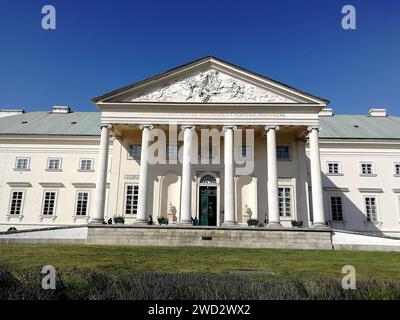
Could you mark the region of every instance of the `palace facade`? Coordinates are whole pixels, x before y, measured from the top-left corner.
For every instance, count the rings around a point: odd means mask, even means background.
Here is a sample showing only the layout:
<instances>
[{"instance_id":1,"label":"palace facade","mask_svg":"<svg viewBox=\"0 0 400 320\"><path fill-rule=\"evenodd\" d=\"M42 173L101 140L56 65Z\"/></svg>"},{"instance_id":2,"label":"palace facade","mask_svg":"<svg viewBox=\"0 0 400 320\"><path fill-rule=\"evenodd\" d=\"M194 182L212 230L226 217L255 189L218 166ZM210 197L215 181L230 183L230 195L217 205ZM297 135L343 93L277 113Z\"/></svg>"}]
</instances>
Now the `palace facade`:
<instances>
[{"instance_id":1,"label":"palace facade","mask_svg":"<svg viewBox=\"0 0 400 320\"><path fill-rule=\"evenodd\" d=\"M55 107L49 112L24 112L16 110L1 110L0 115L0 232L12 227L19 229L97 223L122 216L127 224L146 224L150 217L157 223L157 218L163 216L172 224L224 227L246 226L249 219L257 220L267 228L290 227L294 224L302 224L303 228L330 228L390 235L400 235L400 117L387 115L385 109L371 109L366 115L335 115L326 100L212 57L206 57L93 99L100 112L74 112L67 107Z\"/></svg>"}]
</instances>

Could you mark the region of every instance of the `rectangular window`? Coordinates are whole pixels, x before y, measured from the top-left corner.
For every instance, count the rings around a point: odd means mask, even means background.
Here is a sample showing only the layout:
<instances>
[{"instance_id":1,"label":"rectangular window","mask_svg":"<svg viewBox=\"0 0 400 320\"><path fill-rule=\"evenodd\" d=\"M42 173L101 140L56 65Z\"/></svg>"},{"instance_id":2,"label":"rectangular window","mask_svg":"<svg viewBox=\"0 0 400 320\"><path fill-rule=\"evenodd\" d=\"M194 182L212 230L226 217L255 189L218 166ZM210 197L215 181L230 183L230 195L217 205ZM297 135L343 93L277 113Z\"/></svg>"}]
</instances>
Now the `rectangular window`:
<instances>
[{"instance_id":1,"label":"rectangular window","mask_svg":"<svg viewBox=\"0 0 400 320\"><path fill-rule=\"evenodd\" d=\"M88 171L92 170L92 163L93 163L92 159L81 159L80 164L80 170L83 171Z\"/></svg>"},{"instance_id":2,"label":"rectangular window","mask_svg":"<svg viewBox=\"0 0 400 320\"><path fill-rule=\"evenodd\" d=\"M132 215L137 214L138 198L139 185L127 185L126 188L126 193L125 210L125 214L130 215Z\"/></svg>"},{"instance_id":3,"label":"rectangular window","mask_svg":"<svg viewBox=\"0 0 400 320\"><path fill-rule=\"evenodd\" d=\"M85 216L89 213L88 212L89 192L79 192L77 193L76 204L76 210L75 215L78 216Z\"/></svg>"},{"instance_id":4,"label":"rectangular window","mask_svg":"<svg viewBox=\"0 0 400 320\"><path fill-rule=\"evenodd\" d=\"M343 221L343 211L342 198L339 196L331 196L330 200L332 219L334 221Z\"/></svg>"},{"instance_id":5,"label":"rectangular window","mask_svg":"<svg viewBox=\"0 0 400 320\"><path fill-rule=\"evenodd\" d=\"M277 160L290 160L289 147L290 146L277 146Z\"/></svg>"},{"instance_id":6,"label":"rectangular window","mask_svg":"<svg viewBox=\"0 0 400 320\"><path fill-rule=\"evenodd\" d=\"M328 174L340 174L340 167L338 162L330 162L327 164L328 170Z\"/></svg>"},{"instance_id":7,"label":"rectangular window","mask_svg":"<svg viewBox=\"0 0 400 320\"><path fill-rule=\"evenodd\" d=\"M61 170L61 158L49 158L48 161L47 170Z\"/></svg>"},{"instance_id":8,"label":"rectangular window","mask_svg":"<svg viewBox=\"0 0 400 320\"><path fill-rule=\"evenodd\" d=\"M24 191L13 191L11 194L11 200L9 214L12 215L20 215L22 212L22 207L23 201Z\"/></svg>"},{"instance_id":9,"label":"rectangular window","mask_svg":"<svg viewBox=\"0 0 400 320\"><path fill-rule=\"evenodd\" d=\"M400 163L395 163L395 168L394 166L395 171L395 175L400 175Z\"/></svg>"},{"instance_id":10,"label":"rectangular window","mask_svg":"<svg viewBox=\"0 0 400 320\"><path fill-rule=\"evenodd\" d=\"M43 206L42 215L45 216L50 216L54 215L55 211L56 192L54 191L47 191L44 193Z\"/></svg>"},{"instance_id":11,"label":"rectangular window","mask_svg":"<svg viewBox=\"0 0 400 320\"><path fill-rule=\"evenodd\" d=\"M131 159L140 160L141 156L141 145L139 144L133 144L129 146L128 154L128 158Z\"/></svg>"},{"instance_id":12,"label":"rectangular window","mask_svg":"<svg viewBox=\"0 0 400 320\"><path fill-rule=\"evenodd\" d=\"M16 158L15 169L18 170L28 170L29 168L29 158Z\"/></svg>"},{"instance_id":13,"label":"rectangular window","mask_svg":"<svg viewBox=\"0 0 400 320\"><path fill-rule=\"evenodd\" d=\"M246 145L242 145L241 148L241 157L244 158L251 158L252 154L252 150L251 146Z\"/></svg>"},{"instance_id":14,"label":"rectangular window","mask_svg":"<svg viewBox=\"0 0 400 320\"><path fill-rule=\"evenodd\" d=\"M378 222L378 217L377 202L376 197L370 196L372 197L366 197L364 198L365 204L365 212L367 217L367 221L370 222Z\"/></svg>"},{"instance_id":15,"label":"rectangular window","mask_svg":"<svg viewBox=\"0 0 400 320\"><path fill-rule=\"evenodd\" d=\"M291 216L292 208L292 194L291 187L279 187L278 190L279 211L280 216L285 217L289 217Z\"/></svg>"},{"instance_id":16,"label":"rectangular window","mask_svg":"<svg viewBox=\"0 0 400 320\"><path fill-rule=\"evenodd\" d=\"M361 163L361 174L364 175L370 175L374 174L373 164L371 163L363 162L365 163Z\"/></svg>"},{"instance_id":17,"label":"rectangular window","mask_svg":"<svg viewBox=\"0 0 400 320\"><path fill-rule=\"evenodd\" d=\"M166 160L174 160L178 159L178 147L177 145L173 145L167 144L166 147Z\"/></svg>"}]
</instances>

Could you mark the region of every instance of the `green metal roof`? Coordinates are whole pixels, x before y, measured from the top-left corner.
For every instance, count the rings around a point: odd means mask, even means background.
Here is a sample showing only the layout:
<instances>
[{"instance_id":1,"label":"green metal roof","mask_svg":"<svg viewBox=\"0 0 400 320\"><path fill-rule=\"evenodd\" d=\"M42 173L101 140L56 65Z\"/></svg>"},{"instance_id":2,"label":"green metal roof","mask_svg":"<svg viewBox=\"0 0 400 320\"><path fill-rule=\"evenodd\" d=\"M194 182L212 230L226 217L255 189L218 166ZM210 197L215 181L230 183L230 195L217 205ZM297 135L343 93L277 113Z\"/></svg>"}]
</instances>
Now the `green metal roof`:
<instances>
[{"instance_id":1,"label":"green metal roof","mask_svg":"<svg viewBox=\"0 0 400 320\"><path fill-rule=\"evenodd\" d=\"M29 112L22 114L0 118L0 134L41 135L50 135L93 136L100 135L100 112L75 112L62 114L47 112ZM379 117L373 117L365 115L336 115L320 117L320 138L325 139L400 139L400 117L395 116Z\"/></svg>"},{"instance_id":2,"label":"green metal roof","mask_svg":"<svg viewBox=\"0 0 400 320\"><path fill-rule=\"evenodd\" d=\"M100 112L76 112L61 114L63 113L39 112L30 112L22 114L0 118L0 134L37 135L70 135L74 136L79 135L91 136L100 135Z\"/></svg>"},{"instance_id":3,"label":"green metal roof","mask_svg":"<svg viewBox=\"0 0 400 320\"><path fill-rule=\"evenodd\" d=\"M364 115L336 115L332 116L326 116L320 117L320 138L361 139L400 139L400 117L395 116L375 117Z\"/></svg>"}]
</instances>

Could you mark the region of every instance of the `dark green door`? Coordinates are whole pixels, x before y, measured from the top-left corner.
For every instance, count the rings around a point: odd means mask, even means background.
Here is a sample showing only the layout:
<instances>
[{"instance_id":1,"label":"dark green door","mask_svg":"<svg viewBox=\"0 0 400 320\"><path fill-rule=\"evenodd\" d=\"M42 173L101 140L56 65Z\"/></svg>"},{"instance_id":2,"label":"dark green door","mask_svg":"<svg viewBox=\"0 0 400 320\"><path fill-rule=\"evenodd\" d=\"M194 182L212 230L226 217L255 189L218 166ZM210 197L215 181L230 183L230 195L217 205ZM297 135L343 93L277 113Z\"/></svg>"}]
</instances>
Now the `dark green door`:
<instances>
[{"instance_id":1,"label":"dark green door","mask_svg":"<svg viewBox=\"0 0 400 320\"><path fill-rule=\"evenodd\" d=\"M200 219L199 224L205 226L216 226L217 218L217 187L200 187L200 199L199 203L200 207L199 209L200 215Z\"/></svg>"}]
</instances>

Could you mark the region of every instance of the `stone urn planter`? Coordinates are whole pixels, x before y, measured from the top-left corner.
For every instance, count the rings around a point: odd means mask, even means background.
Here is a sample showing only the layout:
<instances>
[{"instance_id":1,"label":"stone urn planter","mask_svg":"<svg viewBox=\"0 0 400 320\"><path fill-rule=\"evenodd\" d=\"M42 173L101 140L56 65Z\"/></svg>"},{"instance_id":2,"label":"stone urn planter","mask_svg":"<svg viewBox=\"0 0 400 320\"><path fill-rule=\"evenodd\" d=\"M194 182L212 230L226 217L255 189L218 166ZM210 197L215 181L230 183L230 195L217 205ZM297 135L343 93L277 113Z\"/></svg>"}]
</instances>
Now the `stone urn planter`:
<instances>
[{"instance_id":1,"label":"stone urn planter","mask_svg":"<svg viewBox=\"0 0 400 320\"><path fill-rule=\"evenodd\" d=\"M291 222L292 227L297 228L301 228L303 225L303 221L299 221L293 220Z\"/></svg>"},{"instance_id":2,"label":"stone urn planter","mask_svg":"<svg viewBox=\"0 0 400 320\"><path fill-rule=\"evenodd\" d=\"M249 227L257 227L257 226L259 222L257 219L251 219L247 220L247 223Z\"/></svg>"},{"instance_id":3,"label":"stone urn planter","mask_svg":"<svg viewBox=\"0 0 400 320\"><path fill-rule=\"evenodd\" d=\"M158 218L157 217L157 222L158 220L159 225L168 225L169 221L168 218L167 218L163 216L162 216Z\"/></svg>"},{"instance_id":4,"label":"stone urn planter","mask_svg":"<svg viewBox=\"0 0 400 320\"><path fill-rule=\"evenodd\" d=\"M114 220L114 224L124 224L125 220L123 217L116 217L112 220Z\"/></svg>"}]
</instances>

